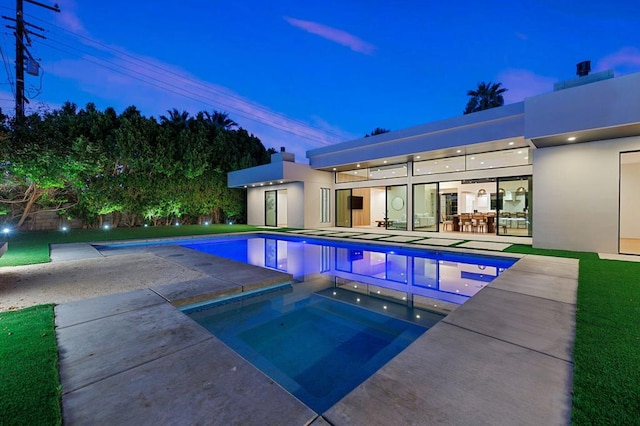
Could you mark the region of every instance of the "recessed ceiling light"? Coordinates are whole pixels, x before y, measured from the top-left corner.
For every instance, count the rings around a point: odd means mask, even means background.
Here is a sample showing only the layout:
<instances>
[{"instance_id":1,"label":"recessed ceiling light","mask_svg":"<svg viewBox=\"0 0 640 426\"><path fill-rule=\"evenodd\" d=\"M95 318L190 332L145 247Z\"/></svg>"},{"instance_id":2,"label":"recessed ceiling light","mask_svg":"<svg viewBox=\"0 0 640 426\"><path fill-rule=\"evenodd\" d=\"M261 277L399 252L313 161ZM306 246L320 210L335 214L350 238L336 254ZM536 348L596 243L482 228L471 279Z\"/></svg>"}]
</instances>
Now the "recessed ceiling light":
<instances>
[{"instance_id":1,"label":"recessed ceiling light","mask_svg":"<svg viewBox=\"0 0 640 426\"><path fill-rule=\"evenodd\" d=\"M510 146L514 145L514 142L512 141L507 144Z\"/></svg>"},{"instance_id":2,"label":"recessed ceiling light","mask_svg":"<svg viewBox=\"0 0 640 426\"><path fill-rule=\"evenodd\" d=\"M244 188L247 188L247 185L244 185Z\"/></svg>"},{"instance_id":3,"label":"recessed ceiling light","mask_svg":"<svg viewBox=\"0 0 640 426\"><path fill-rule=\"evenodd\" d=\"M520 150L516 153L521 154L522 154L522 152L524 151Z\"/></svg>"},{"instance_id":4,"label":"recessed ceiling light","mask_svg":"<svg viewBox=\"0 0 640 426\"><path fill-rule=\"evenodd\" d=\"M282 180L278 182L282 184L284 182Z\"/></svg>"},{"instance_id":5,"label":"recessed ceiling light","mask_svg":"<svg viewBox=\"0 0 640 426\"><path fill-rule=\"evenodd\" d=\"M333 170L334 171L338 170L334 167Z\"/></svg>"},{"instance_id":6,"label":"recessed ceiling light","mask_svg":"<svg viewBox=\"0 0 640 426\"><path fill-rule=\"evenodd\" d=\"M416 156L416 159L420 159L421 157L420 156Z\"/></svg>"},{"instance_id":7,"label":"recessed ceiling light","mask_svg":"<svg viewBox=\"0 0 640 426\"><path fill-rule=\"evenodd\" d=\"M470 160L475 160L475 157L471 156L473 157L470 157Z\"/></svg>"},{"instance_id":8,"label":"recessed ceiling light","mask_svg":"<svg viewBox=\"0 0 640 426\"><path fill-rule=\"evenodd\" d=\"M480 162L481 165L484 165L484 162Z\"/></svg>"},{"instance_id":9,"label":"recessed ceiling light","mask_svg":"<svg viewBox=\"0 0 640 426\"><path fill-rule=\"evenodd\" d=\"M461 153L462 152L459 148L456 152L457 153Z\"/></svg>"},{"instance_id":10,"label":"recessed ceiling light","mask_svg":"<svg viewBox=\"0 0 640 426\"><path fill-rule=\"evenodd\" d=\"M271 185L273 185L273 182L268 183Z\"/></svg>"},{"instance_id":11,"label":"recessed ceiling light","mask_svg":"<svg viewBox=\"0 0 640 426\"><path fill-rule=\"evenodd\" d=\"M576 139L576 137L571 137L567 138L567 141L575 141Z\"/></svg>"},{"instance_id":12,"label":"recessed ceiling light","mask_svg":"<svg viewBox=\"0 0 640 426\"><path fill-rule=\"evenodd\" d=\"M264 183L261 183L260 186L264 186Z\"/></svg>"},{"instance_id":13,"label":"recessed ceiling light","mask_svg":"<svg viewBox=\"0 0 640 426\"><path fill-rule=\"evenodd\" d=\"M357 167L360 167L360 164L357 164Z\"/></svg>"},{"instance_id":14,"label":"recessed ceiling light","mask_svg":"<svg viewBox=\"0 0 640 426\"><path fill-rule=\"evenodd\" d=\"M527 160L528 158L528 156L525 156L524 159Z\"/></svg>"},{"instance_id":15,"label":"recessed ceiling light","mask_svg":"<svg viewBox=\"0 0 640 426\"><path fill-rule=\"evenodd\" d=\"M387 160L385 160L384 159L383 164L387 164Z\"/></svg>"}]
</instances>

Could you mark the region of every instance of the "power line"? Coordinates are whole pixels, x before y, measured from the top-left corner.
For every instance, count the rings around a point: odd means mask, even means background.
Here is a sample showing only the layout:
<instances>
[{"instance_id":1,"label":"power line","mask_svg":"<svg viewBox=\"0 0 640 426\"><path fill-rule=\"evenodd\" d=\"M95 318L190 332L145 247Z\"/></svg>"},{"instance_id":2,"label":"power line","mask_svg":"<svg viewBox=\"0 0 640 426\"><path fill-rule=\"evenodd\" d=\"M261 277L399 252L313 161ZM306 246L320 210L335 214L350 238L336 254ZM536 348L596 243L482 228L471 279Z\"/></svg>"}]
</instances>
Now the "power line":
<instances>
[{"instance_id":1,"label":"power line","mask_svg":"<svg viewBox=\"0 0 640 426\"><path fill-rule=\"evenodd\" d=\"M330 130L323 130L317 129L302 121L282 115L258 104L253 103L233 94L227 93L213 87L194 80L176 72L142 59L123 51L67 29L40 18L34 17L32 18L46 23L74 36L85 40L94 45L102 46L102 51L115 52L115 56L120 55L128 58L117 58L163 77L167 74L174 75L187 84L204 90L212 94L237 101L258 111L290 122L327 136L332 136L339 139L344 137ZM235 113L252 121L256 121L281 130L289 130L284 125L263 117L258 121L254 115L248 115L238 108L223 101L207 98L206 102L199 99L195 99L190 95L185 95L170 89L174 93L205 103L210 103L213 107L217 104L234 111ZM123 66L72 46L50 37L54 42L100 59L119 67ZM318 140L318 136L308 132L304 134L309 138L324 144L332 143ZM202 95L179 87L163 81L162 83L183 90L196 96ZM143 73L129 69L130 71L158 81L158 79ZM66 53L72 53L63 50L57 49ZM93 47L94 51L100 49ZM294 132L289 131L289 133L298 134Z\"/></svg>"}]
</instances>

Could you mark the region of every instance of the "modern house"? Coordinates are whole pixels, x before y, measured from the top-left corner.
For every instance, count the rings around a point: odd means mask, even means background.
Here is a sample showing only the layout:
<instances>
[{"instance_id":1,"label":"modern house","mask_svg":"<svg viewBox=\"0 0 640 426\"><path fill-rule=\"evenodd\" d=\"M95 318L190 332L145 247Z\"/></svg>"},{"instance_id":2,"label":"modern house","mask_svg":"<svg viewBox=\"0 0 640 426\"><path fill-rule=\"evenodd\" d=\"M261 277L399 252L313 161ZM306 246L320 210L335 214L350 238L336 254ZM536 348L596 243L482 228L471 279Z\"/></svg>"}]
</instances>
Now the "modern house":
<instances>
[{"instance_id":1,"label":"modern house","mask_svg":"<svg viewBox=\"0 0 640 426\"><path fill-rule=\"evenodd\" d=\"M528 98L522 102L308 151L309 165L295 163L292 153L275 153L270 164L228 173L228 186L247 189L248 224L314 228L335 226L350 228L378 226L400 230L424 231L426 236L459 233L479 232L488 234L532 237L533 247L614 253L640 254L640 73L614 78L611 70L557 83L552 92Z\"/></svg>"}]
</instances>

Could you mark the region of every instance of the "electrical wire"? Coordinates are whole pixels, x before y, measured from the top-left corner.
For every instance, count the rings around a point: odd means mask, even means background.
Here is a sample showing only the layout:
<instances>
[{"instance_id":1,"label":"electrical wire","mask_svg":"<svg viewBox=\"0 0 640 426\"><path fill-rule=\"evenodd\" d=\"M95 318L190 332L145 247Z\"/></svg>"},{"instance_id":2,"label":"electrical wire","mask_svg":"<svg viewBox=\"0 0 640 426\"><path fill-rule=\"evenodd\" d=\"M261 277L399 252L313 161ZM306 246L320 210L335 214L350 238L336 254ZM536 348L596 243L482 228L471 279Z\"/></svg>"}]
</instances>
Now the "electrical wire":
<instances>
[{"instance_id":1,"label":"electrical wire","mask_svg":"<svg viewBox=\"0 0 640 426\"><path fill-rule=\"evenodd\" d=\"M141 72L133 70L63 42L57 38L60 34L49 32L56 38L48 37L52 42L69 48L111 64L129 70L124 73L107 65L101 64L80 56L84 60L88 61L136 79L151 85L211 106L216 107L220 105L224 108L231 110L236 114L255 122L259 123L326 145L334 143L345 137L329 130L319 129L311 126L307 123L291 118L237 96L186 77L181 74L139 58L128 53L59 26L43 19L29 15L33 19L44 22L53 27L57 28L78 38L84 39L91 44L101 46L103 52L119 55L118 59L165 78L169 75L176 76L180 81L199 89L199 92L194 92ZM202 95L202 91L227 99L236 100L242 105L246 105L252 109L274 117L274 120L263 117L257 118L256 115L247 113L239 108L219 99L214 100ZM286 122L293 123L307 130L292 131L287 127ZM39 42L50 48L78 56L78 54L54 47L50 44ZM163 85L154 84L131 74L136 74L155 81ZM326 136L333 136L332 141L326 141ZM282 120L286 123L281 123L275 120ZM86 42L81 44L87 46ZM95 51L100 50L94 47Z\"/></svg>"}]
</instances>

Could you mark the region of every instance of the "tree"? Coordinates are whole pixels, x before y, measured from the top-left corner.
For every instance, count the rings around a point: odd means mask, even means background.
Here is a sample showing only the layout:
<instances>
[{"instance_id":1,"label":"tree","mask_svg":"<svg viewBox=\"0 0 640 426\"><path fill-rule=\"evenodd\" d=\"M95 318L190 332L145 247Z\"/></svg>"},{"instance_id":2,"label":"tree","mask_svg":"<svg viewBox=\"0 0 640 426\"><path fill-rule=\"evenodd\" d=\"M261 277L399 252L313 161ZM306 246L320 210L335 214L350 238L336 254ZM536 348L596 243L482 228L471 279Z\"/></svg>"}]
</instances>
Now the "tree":
<instances>
[{"instance_id":1,"label":"tree","mask_svg":"<svg viewBox=\"0 0 640 426\"><path fill-rule=\"evenodd\" d=\"M221 129L230 130L235 127L237 129L238 125L234 120L230 119L228 113L216 111L214 109L213 114L209 114L208 112L204 112L204 117L205 115L207 121L212 125Z\"/></svg>"},{"instance_id":2,"label":"tree","mask_svg":"<svg viewBox=\"0 0 640 426\"><path fill-rule=\"evenodd\" d=\"M476 90L469 90L466 94L472 98L470 98L464 111L464 114L467 114L492 108L504 105L504 97L501 95L509 89L501 87L501 83L495 83L489 82L490 83L480 82Z\"/></svg>"},{"instance_id":3,"label":"tree","mask_svg":"<svg viewBox=\"0 0 640 426\"><path fill-rule=\"evenodd\" d=\"M391 131L388 129L377 127L369 134L370 133L365 134L365 137L368 137L377 135L389 132Z\"/></svg>"}]
</instances>

